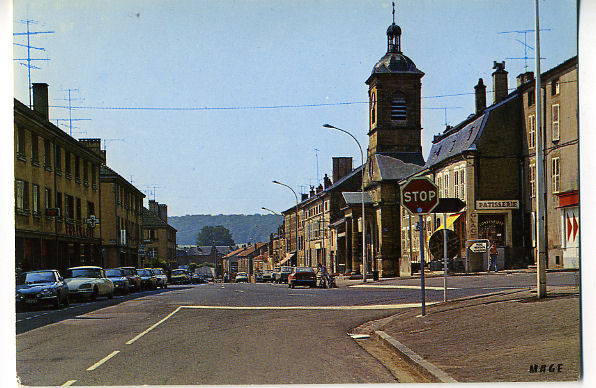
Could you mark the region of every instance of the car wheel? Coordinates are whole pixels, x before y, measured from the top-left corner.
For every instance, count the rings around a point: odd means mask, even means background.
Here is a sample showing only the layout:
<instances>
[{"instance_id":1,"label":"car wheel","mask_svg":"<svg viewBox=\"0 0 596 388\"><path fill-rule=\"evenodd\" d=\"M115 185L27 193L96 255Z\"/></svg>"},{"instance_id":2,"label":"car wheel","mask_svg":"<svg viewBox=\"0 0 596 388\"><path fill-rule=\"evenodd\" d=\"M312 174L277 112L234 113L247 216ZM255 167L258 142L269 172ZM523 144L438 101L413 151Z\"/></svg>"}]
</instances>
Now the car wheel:
<instances>
[{"instance_id":1,"label":"car wheel","mask_svg":"<svg viewBox=\"0 0 596 388\"><path fill-rule=\"evenodd\" d=\"M59 309L61 305L60 295L59 294L53 304L53 306L54 308Z\"/></svg>"},{"instance_id":2,"label":"car wheel","mask_svg":"<svg viewBox=\"0 0 596 388\"><path fill-rule=\"evenodd\" d=\"M63 303L64 301L64 306L67 307L70 305L70 298L68 294L66 294Z\"/></svg>"}]
</instances>

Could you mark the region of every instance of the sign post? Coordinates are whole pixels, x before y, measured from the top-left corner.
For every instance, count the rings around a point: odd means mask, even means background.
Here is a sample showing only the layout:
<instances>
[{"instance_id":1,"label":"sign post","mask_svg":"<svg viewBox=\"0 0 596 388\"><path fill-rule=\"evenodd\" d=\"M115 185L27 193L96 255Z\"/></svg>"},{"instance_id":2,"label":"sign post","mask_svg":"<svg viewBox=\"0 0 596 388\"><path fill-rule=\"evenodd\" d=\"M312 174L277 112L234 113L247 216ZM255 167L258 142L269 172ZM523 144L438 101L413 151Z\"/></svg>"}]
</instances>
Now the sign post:
<instances>
[{"instance_id":1,"label":"sign post","mask_svg":"<svg viewBox=\"0 0 596 388\"><path fill-rule=\"evenodd\" d=\"M430 213L437 205L439 201L438 194L438 188L431 180L425 177L416 177L409 180L401 189L401 203L412 215L419 215L419 238L420 246L419 250L421 279L421 305L422 311L421 315L425 316L425 295L424 272L424 224L423 215Z\"/></svg>"}]
</instances>

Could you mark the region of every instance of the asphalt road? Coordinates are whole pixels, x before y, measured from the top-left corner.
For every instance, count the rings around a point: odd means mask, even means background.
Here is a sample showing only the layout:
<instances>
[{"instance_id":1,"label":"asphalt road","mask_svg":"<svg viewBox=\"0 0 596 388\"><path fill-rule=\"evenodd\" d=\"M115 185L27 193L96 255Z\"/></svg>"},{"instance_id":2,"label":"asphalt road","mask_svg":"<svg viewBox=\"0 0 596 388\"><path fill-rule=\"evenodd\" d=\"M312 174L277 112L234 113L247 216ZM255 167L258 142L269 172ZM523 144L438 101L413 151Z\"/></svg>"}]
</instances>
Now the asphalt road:
<instances>
[{"instance_id":1,"label":"asphalt road","mask_svg":"<svg viewBox=\"0 0 596 388\"><path fill-rule=\"evenodd\" d=\"M16 320L17 373L21 383L27 385L141 385L248 384L335 383L391 383L397 380L388 370L347 335L354 327L371 320L398 313L405 308L419 308L420 296L419 279L397 279L362 286L333 289L288 288L284 285L260 284L212 284L170 287L164 290L150 291L93 303L72 304L69 308L56 311L41 309L17 313ZM535 274L500 274L494 275L449 277L449 299L510 289L535 287ZM442 278L427 278L426 302L443 301ZM549 285L575 285L576 278L574 273L552 273L548 275Z\"/></svg>"}]
</instances>

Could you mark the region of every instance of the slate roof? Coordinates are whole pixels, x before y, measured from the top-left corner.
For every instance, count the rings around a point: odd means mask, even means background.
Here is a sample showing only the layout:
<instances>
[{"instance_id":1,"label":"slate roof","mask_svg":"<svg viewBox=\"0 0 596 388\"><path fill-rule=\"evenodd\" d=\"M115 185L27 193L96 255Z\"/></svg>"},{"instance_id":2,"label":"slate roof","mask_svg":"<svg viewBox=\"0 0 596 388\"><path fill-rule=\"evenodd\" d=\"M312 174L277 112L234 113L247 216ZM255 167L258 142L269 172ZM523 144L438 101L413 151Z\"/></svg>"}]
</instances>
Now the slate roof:
<instances>
[{"instance_id":1,"label":"slate roof","mask_svg":"<svg viewBox=\"0 0 596 388\"><path fill-rule=\"evenodd\" d=\"M100 164L100 179L103 177L113 177L118 178L122 181L126 183L128 187L133 189L140 195L144 198L146 197L144 193L143 193L137 188L124 178L112 169L107 166L102 164L101 166Z\"/></svg>"},{"instance_id":2,"label":"slate roof","mask_svg":"<svg viewBox=\"0 0 596 388\"><path fill-rule=\"evenodd\" d=\"M372 74L391 73L413 73L423 75L424 73L418 69L414 63L410 58L406 56L401 53L387 53L373 66Z\"/></svg>"},{"instance_id":3,"label":"slate roof","mask_svg":"<svg viewBox=\"0 0 596 388\"><path fill-rule=\"evenodd\" d=\"M519 96L518 92L512 92L509 96L502 101L487 108L480 115L474 116L464 121L455 127L447 130L440 135L436 136L430 151L425 167L428 168L467 150L475 150L477 141L480 139L483 130L489 118L491 111Z\"/></svg>"},{"instance_id":4,"label":"slate roof","mask_svg":"<svg viewBox=\"0 0 596 388\"><path fill-rule=\"evenodd\" d=\"M388 156L393 158L398 159L406 163L416 164L420 166L424 166L425 162L423 156L421 152L382 152L377 154Z\"/></svg>"},{"instance_id":5,"label":"slate roof","mask_svg":"<svg viewBox=\"0 0 596 388\"><path fill-rule=\"evenodd\" d=\"M421 165L403 162L405 161L398 159L382 154L374 154L380 175L382 181L393 180L400 180L423 169Z\"/></svg>"},{"instance_id":6,"label":"slate roof","mask_svg":"<svg viewBox=\"0 0 596 388\"><path fill-rule=\"evenodd\" d=\"M361 192L343 192L342 195L345 201L348 206L357 205L362 203L362 196ZM370 192L365 192L364 195L364 201L365 205L374 203L373 198Z\"/></svg>"},{"instance_id":7,"label":"slate roof","mask_svg":"<svg viewBox=\"0 0 596 388\"><path fill-rule=\"evenodd\" d=\"M173 229L174 231L178 231L175 228L165 222L155 214L148 210L147 208L143 207L142 216L143 227L165 227Z\"/></svg>"}]
</instances>

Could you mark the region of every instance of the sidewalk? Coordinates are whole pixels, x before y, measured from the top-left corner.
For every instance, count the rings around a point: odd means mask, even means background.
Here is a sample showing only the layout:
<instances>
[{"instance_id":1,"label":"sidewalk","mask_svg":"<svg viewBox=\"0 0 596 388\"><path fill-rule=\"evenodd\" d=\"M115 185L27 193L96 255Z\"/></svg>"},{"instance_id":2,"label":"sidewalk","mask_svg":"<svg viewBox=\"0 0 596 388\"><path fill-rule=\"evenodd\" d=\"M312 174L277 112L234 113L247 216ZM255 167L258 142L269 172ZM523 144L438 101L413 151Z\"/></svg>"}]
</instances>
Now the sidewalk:
<instances>
[{"instance_id":1,"label":"sidewalk","mask_svg":"<svg viewBox=\"0 0 596 388\"><path fill-rule=\"evenodd\" d=\"M547 298L538 301L535 293L527 290L503 292L489 296L469 298L428 306L424 317L420 316L420 309L415 309L361 326L357 331L373 334L378 338L385 337L395 344L389 346L409 362L420 357L414 365L425 374L432 370L431 375L445 377L461 382L574 381L579 379L581 367L580 341L580 302L578 287L548 287ZM402 352L395 347L402 347Z\"/></svg>"}]
</instances>

